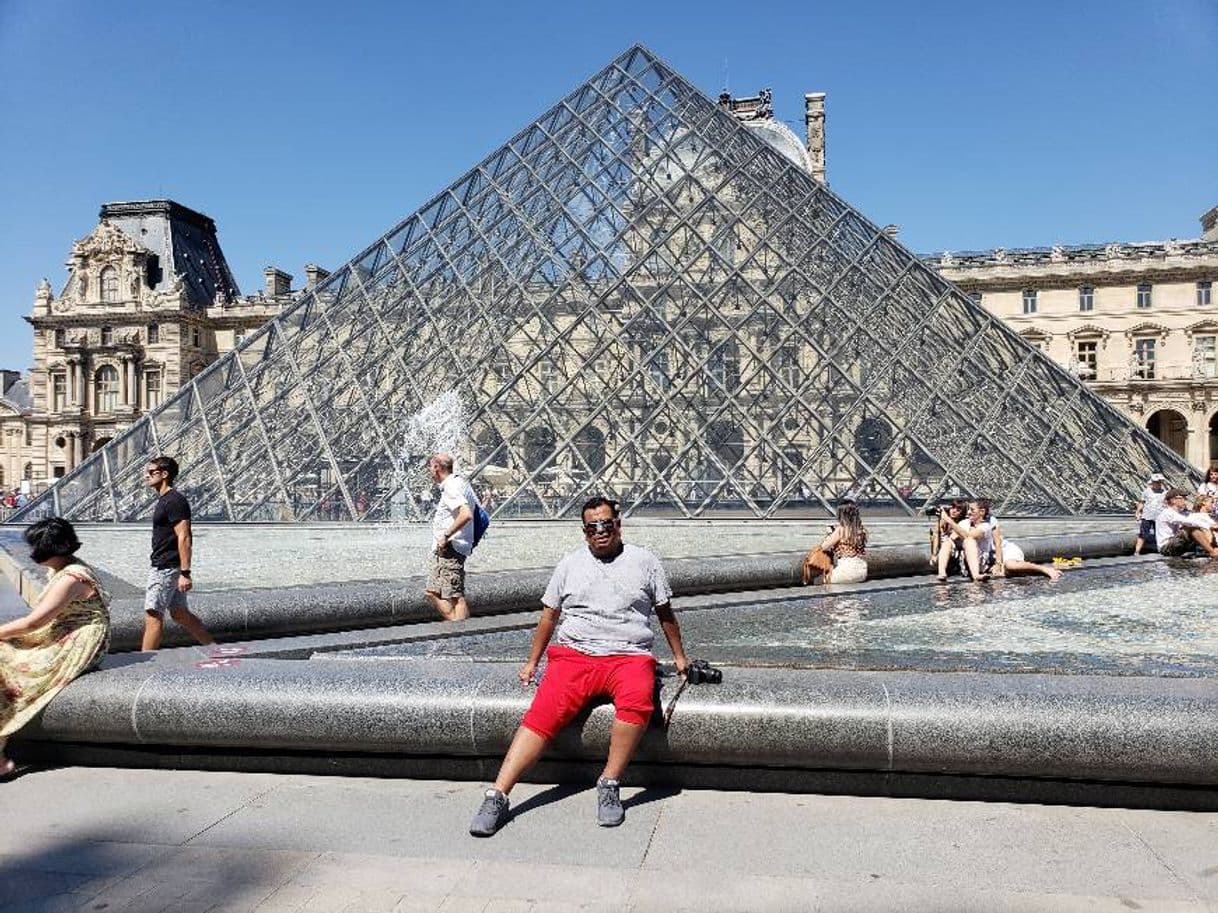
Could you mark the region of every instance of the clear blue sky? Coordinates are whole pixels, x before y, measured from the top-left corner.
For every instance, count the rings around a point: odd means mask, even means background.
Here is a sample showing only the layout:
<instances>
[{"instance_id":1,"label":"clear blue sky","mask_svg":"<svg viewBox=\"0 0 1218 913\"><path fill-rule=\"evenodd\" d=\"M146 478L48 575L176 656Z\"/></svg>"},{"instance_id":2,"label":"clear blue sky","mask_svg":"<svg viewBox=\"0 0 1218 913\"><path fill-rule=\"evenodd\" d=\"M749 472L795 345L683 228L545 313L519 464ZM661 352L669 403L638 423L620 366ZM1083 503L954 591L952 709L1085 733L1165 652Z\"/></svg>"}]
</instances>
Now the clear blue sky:
<instances>
[{"instance_id":1,"label":"clear blue sky","mask_svg":"<svg viewBox=\"0 0 1218 913\"><path fill-rule=\"evenodd\" d=\"M377 2L125 0L0 0L0 366L29 367L31 330L22 320L42 275L61 290L70 243L90 231L104 201L169 197L212 216L240 287L255 292L264 266L273 263L303 279L303 263L339 266L628 46L642 41L711 96L727 85L737 95L773 86L778 116L801 131L803 92L828 92L828 175L832 187L876 222L900 224L902 241L917 251L1197 236L1199 215L1218 202L1218 0L1024 0L1020 2L657 2Z\"/></svg>"}]
</instances>

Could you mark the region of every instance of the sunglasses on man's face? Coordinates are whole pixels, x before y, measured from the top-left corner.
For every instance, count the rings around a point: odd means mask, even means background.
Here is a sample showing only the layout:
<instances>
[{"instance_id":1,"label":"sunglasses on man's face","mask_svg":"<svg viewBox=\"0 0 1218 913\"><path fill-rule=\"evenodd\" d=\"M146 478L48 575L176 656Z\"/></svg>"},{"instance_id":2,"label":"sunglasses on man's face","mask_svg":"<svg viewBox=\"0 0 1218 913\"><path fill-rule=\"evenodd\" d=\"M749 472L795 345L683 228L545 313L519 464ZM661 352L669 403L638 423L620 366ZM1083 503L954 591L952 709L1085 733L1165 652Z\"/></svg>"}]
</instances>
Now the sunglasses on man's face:
<instances>
[{"instance_id":1,"label":"sunglasses on man's face","mask_svg":"<svg viewBox=\"0 0 1218 913\"><path fill-rule=\"evenodd\" d=\"M589 536L612 531L616 528L618 520L614 519L593 521L584 523L583 527L585 534Z\"/></svg>"}]
</instances>

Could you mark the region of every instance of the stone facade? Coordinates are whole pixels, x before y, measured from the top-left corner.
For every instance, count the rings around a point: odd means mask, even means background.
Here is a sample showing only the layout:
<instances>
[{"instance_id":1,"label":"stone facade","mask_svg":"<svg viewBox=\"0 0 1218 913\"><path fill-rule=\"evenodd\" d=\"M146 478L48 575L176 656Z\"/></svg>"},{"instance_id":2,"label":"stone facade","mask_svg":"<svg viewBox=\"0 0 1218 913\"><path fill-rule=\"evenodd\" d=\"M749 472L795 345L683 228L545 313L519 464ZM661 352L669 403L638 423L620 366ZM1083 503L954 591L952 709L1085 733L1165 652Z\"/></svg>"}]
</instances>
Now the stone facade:
<instances>
[{"instance_id":1,"label":"stone facade","mask_svg":"<svg viewBox=\"0 0 1218 913\"><path fill-rule=\"evenodd\" d=\"M1218 466L1218 206L1202 216L1203 237L1193 240L1073 246L938 255L924 259L1026 339L1085 381L1100 395L1197 466Z\"/></svg>"},{"instance_id":2,"label":"stone facade","mask_svg":"<svg viewBox=\"0 0 1218 913\"><path fill-rule=\"evenodd\" d=\"M23 404L0 399L0 469L4 485L12 487L27 479L34 494L70 471L88 455L158 405L295 298L290 275L268 267L269 290L254 296L240 295L219 245L213 220L171 201L141 201L103 205L97 228L73 245L67 264L69 277L57 296L46 278L38 285L31 314L25 318L33 330L33 365L28 378L29 396ZM311 266L310 279L324 278L325 271Z\"/></svg>"}]
</instances>

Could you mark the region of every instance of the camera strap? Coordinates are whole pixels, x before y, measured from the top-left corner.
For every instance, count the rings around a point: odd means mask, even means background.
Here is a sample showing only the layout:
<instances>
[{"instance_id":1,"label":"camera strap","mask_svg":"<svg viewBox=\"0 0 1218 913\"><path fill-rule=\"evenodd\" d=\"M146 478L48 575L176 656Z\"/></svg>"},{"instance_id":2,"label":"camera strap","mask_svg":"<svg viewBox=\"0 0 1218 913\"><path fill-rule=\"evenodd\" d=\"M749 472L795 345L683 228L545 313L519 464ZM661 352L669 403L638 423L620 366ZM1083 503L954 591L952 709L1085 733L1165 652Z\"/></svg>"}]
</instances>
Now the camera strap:
<instances>
[{"instance_id":1,"label":"camera strap","mask_svg":"<svg viewBox=\"0 0 1218 913\"><path fill-rule=\"evenodd\" d=\"M677 691L668 703L663 716L663 729L668 730L672 715L674 711L678 700L688 685L688 679L682 676L682 681Z\"/></svg>"}]
</instances>

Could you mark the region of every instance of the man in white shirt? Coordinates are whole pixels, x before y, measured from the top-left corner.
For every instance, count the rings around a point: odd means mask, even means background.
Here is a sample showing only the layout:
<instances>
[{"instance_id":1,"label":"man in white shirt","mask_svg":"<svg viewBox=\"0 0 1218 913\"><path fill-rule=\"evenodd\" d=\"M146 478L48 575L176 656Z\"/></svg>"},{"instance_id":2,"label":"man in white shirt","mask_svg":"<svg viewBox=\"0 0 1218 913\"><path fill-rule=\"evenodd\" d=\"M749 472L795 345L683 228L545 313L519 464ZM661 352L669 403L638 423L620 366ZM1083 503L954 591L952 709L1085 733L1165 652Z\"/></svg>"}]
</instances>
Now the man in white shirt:
<instances>
[{"instance_id":1,"label":"man in white shirt","mask_svg":"<svg viewBox=\"0 0 1218 913\"><path fill-rule=\"evenodd\" d=\"M1135 507L1135 513L1139 520L1139 531L1135 544L1135 555L1140 554L1148 540L1153 547L1158 547L1155 539L1155 522L1164 506L1167 489L1166 477L1160 473L1153 473L1150 477L1148 483Z\"/></svg>"},{"instance_id":2,"label":"man in white shirt","mask_svg":"<svg viewBox=\"0 0 1218 913\"><path fill-rule=\"evenodd\" d=\"M440 488L432 524L434 540L425 595L445 620L454 621L469 618L469 609L465 594L465 561L473 550L473 515L478 503L472 489L464 478L453 473L453 457L445 453L437 453L429 459L428 468L433 480Z\"/></svg>"},{"instance_id":3,"label":"man in white shirt","mask_svg":"<svg viewBox=\"0 0 1218 913\"><path fill-rule=\"evenodd\" d=\"M1171 557L1182 557L1201 552L1211 557L1218 557L1218 548L1213 545L1213 537L1209 529L1199 527L1188 516L1188 494L1180 489L1171 489L1165 495L1166 504L1159 513L1155 521L1156 540L1160 554Z\"/></svg>"},{"instance_id":4,"label":"man in white shirt","mask_svg":"<svg viewBox=\"0 0 1218 913\"><path fill-rule=\"evenodd\" d=\"M989 576L992 571L997 577L1025 573L1040 574L1052 580L1060 579L1061 571L1049 565L1042 565L1027 561L1022 549L1014 543L1004 539L997 518L991 516L991 503L989 499L981 498L969 502L967 518L957 523L948 516L949 529L961 537L965 562L974 583Z\"/></svg>"}]
</instances>

